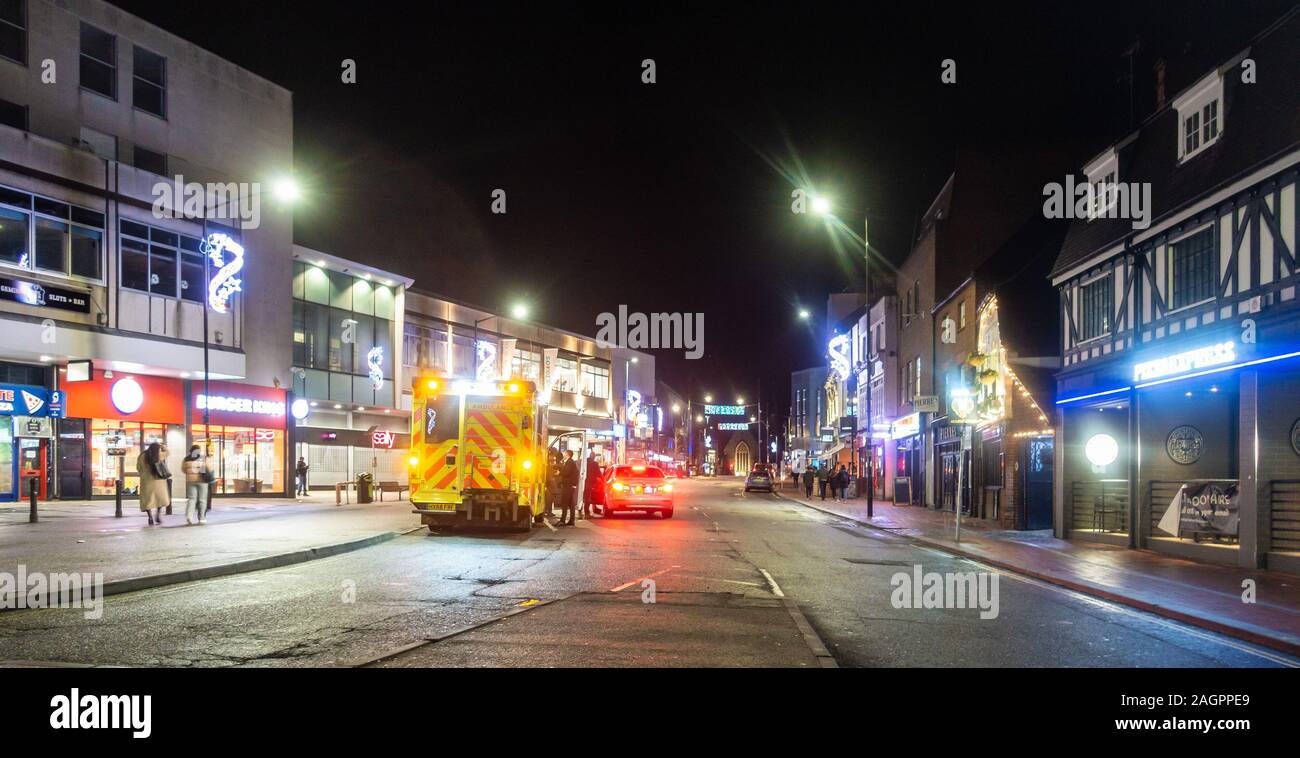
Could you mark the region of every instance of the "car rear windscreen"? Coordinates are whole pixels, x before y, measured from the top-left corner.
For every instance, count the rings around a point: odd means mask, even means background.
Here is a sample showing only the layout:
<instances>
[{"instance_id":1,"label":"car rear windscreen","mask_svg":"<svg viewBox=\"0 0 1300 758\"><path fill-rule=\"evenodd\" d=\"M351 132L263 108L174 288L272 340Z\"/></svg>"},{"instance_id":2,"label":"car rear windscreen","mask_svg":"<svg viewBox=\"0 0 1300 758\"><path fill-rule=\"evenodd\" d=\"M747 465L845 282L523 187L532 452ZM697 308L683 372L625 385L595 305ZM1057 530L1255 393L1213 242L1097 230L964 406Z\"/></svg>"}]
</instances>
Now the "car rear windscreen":
<instances>
[{"instance_id":1,"label":"car rear windscreen","mask_svg":"<svg viewBox=\"0 0 1300 758\"><path fill-rule=\"evenodd\" d=\"M615 477L622 477L626 478L630 477L643 478L664 478L664 474L661 469L648 467L642 470L637 470L630 466L618 466L615 471Z\"/></svg>"}]
</instances>

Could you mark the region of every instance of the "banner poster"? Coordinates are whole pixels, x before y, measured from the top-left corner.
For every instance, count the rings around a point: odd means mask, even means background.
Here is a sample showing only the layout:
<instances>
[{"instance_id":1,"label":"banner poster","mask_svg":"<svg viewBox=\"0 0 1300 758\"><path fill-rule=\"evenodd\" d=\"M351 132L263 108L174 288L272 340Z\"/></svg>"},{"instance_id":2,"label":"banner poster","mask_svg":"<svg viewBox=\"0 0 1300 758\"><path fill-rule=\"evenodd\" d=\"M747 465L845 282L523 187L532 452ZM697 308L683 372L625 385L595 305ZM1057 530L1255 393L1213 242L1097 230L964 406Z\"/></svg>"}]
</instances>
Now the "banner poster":
<instances>
[{"instance_id":1,"label":"banner poster","mask_svg":"<svg viewBox=\"0 0 1300 758\"><path fill-rule=\"evenodd\" d=\"M1225 482L1200 482L1182 485L1157 525L1162 531L1175 536L1196 533L1209 533L1227 536L1238 536L1239 521L1238 510L1239 501L1237 484Z\"/></svg>"}]
</instances>

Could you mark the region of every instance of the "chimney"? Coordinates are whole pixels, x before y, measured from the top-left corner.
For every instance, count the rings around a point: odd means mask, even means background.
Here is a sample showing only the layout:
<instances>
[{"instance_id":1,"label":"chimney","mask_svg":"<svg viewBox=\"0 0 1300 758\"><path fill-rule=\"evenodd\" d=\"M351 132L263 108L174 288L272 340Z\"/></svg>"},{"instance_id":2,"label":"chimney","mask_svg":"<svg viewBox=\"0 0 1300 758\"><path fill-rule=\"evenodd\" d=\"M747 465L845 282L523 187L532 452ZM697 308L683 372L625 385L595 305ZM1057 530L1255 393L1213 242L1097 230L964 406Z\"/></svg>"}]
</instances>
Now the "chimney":
<instances>
[{"instance_id":1,"label":"chimney","mask_svg":"<svg viewBox=\"0 0 1300 758\"><path fill-rule=\"evenodd\" d=\"M1156 83L1156 111L1163 109L1166 104L1165 75L1166 64L1162 57L1154 64Z\"/></svg>"}]
</instances>

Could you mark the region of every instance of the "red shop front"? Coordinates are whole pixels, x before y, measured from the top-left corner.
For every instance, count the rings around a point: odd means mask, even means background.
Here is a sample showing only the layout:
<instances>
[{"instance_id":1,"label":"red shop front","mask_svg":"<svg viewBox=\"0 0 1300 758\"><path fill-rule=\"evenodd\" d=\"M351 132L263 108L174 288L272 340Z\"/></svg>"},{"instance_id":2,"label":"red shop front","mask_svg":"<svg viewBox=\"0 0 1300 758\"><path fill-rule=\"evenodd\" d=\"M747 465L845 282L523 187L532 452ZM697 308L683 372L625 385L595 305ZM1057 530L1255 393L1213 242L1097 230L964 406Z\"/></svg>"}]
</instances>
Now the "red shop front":
<instances>
[{"instance_id":1,"label":"red shop front","mask_svg":"<svg viewBox=\"0 0 1300 758\"><path fill-rule=\"evenodd\" d=\"M178 474L185 447L185 384L179 379L112 372L94 371L91 381L63 382L66 393L66 417L58 421L57 477L60 499L114 496L116 479L122 478L124 494L138 494L139 479L135 461L143 449L155 441L166 445L169 452L168 465Z\"/></svg>"},{"instance_id":2,"label":"red shop front","mask_svg":"<svg viewBox=\"0 0 1300 758\"><path fill-rule=\"evenodd\" d=\"M287 467L288 443L286 416L286 392L280 389L220 381L210 381L205 391L203 381L191 381L190 436L193 443L210 451L212 469L215 476L213 491L215 495L286 494L291 466ZM206 424L204 418L205 410L208 416Z\"/></svg>"}]
</instances>

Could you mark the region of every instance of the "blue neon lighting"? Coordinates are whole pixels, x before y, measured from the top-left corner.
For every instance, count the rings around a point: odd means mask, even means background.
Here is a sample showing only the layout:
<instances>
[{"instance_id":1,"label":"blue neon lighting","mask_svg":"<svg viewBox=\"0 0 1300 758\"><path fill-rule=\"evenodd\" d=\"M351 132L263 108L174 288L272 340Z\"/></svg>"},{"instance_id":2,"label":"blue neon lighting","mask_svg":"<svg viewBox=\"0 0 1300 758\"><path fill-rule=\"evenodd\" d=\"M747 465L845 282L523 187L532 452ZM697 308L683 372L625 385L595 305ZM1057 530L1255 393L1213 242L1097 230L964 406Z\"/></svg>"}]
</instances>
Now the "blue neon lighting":
<instances>
[{"instance_id":1,"label":"blue neon lighting","mask_svg":"<svg viewBox=\"0 0 1300 758\"><path fill-rule=\"evenodd\" d=\"M1060 399L1055 402L1056 405L1062 405L1083 400L1099 397L1111 395L1132 390L1133 386L1125 386L1119 388L1068 398Z\"/></svg>"},{"instance_id":2,"label":"blue neon lighting","mask_svg":"<svg viewBox=\"0 0 1300 758\"><path fill-rule=\"evenodd\" d=\"M1156 380L1135 385L1139 389L1164 384L1185 379L1215 374L1244 367L1263 364L1300 356L1300 350L1288 353L1265 357L1200 371L1188 374Z\"/></svg>"}]
</instances>

